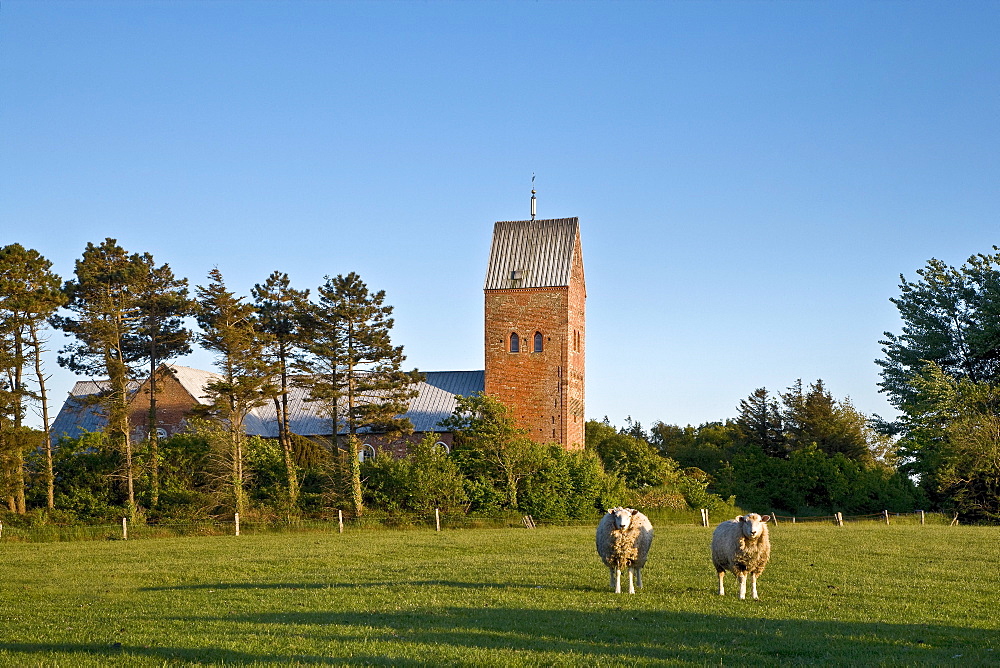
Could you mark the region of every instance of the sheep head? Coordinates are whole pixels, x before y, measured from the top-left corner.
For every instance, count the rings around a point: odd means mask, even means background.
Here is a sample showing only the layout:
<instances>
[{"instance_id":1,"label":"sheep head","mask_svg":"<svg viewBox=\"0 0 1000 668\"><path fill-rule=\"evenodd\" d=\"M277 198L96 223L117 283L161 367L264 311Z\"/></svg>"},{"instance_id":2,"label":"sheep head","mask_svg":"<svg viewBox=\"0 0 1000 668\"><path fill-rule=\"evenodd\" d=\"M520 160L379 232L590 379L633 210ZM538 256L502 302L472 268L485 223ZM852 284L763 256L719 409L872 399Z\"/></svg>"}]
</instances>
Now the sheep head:
<instances>
[{"instance_id":1,"label":"sheep head","mask_svg":"<svg viewBox=\"0 0 1000 668\"><path fill-rule=\"evenodd\" d=\"M618 507L619 508L608 509L608 513L612 515L613 525L615 530L627 530L631 524L633 517L639 512L635 509Z\"/></svg>"},{"instance_id":2,"label":"sheep head","mask_svg":"<svg viewBox=\"0 0 1000 668\"><path fill-rule=\"evenodd\" d=\"M737 517L743 535L746 539L751 540L757 539L762 535L766 528L766 523L770 520L770 516L761 516L755 513Z\"/></svg>"}]
</instances>

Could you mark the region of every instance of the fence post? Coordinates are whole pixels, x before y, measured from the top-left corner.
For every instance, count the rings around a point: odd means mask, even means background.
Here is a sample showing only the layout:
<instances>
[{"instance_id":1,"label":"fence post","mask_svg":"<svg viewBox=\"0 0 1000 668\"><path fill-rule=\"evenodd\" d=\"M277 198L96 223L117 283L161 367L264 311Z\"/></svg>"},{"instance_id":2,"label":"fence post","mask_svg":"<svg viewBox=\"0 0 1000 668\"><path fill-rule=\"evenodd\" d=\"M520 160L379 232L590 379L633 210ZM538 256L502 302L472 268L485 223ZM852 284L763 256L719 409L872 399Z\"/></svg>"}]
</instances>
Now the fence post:
<instances>
[{"instance_id":1,"label":"fence post","mask_svg":"<svg viewBox=\"0 0 1000 668\"><path fill-rule=\"evenodd\" d=\"M338 509L338 525L339 533L343 533L344 529L343 518L342 510Z\"/></svg>"},{"instance_id":2,"label":"fence post","mask_svg":"<svg viewBox=\"0 0 1000 668\"><path fill-rule=\"evenodd\" d=\"M705 508L701 508L702 524L703 527L709 527L709 510Z\"/></svg>"},{"instance_id":3,"label":"fence post","mask_svg":"<svg viewBox=\"0 0 1000 668\"><path fill-rule=\"evenodd\" d=\"M920 516L920 524L923 525L925 524L925 514L924 510L919 510Z\"/></svg>"},{"instance_id":4,"label":"fence post","mask_svg":"<svg viewBox=\"0 0 1000 668\"><path fill-rule=\"evenodd\" d=\"M889 518L889 514L887 510L883 510L883 514L885 521L885 522L888 526L890 523Z\"/></svg>"},{"instance_id":5,"label":"fence post","mask_svg":"<svg viewBox=\"0 0 1000 668\"><path fill-rule=\"evenodd\" d=\"M440 532L441 529L440 524L440 519L439 510L440 509L436 508L435 509L436 531Z\"/></svg>"},{"instance_id":6,"label":"fence post","mask_svg":"<svg viewBox=\"0 0 1000 668\"><path fill-rule=\"evenodd\" d=\"M123 540L127 540L128 538L127 522L127 518L123 516L122 521L122 526Z\"/></svg>"},{"instance_id":7,"label":"fence post","mask_svg":"<svg viewBox=\"0 0 1000 668\"><path fill-rule=\"evenodd\" d=\"M240 536L240 520L239 513L234 513L235 536Z\"/></svg>"},{"instance_id":8,"label":"fence post","mask_svg":"<svg viewBox=\"0 0 1000 668\"><path fill-rule=\"evenodd\" d=\"M951 522L949 526L955 526L959 524L959 513L955 510L953 519Z\"/></svg>"},{"instance_id":9,"label":"fence post","mask_svg":"<svg viewBox=\"0 0 1000 668\"><path fill-rule=\"evenodd\" d=\"M771 516L773 520L775 525L779 524L777 515L772 509L771 514Z\"/></svg>"},{"instance_id":10,"label":"fence post","mask_svg":"<svg viewBox=\"0 0 1000 668\"><path fill-rule=\"evenodd\" d=\"M2 521L0 521L0 537L2 537L3 525Z\"/></svg>"},{"instance_id":11,"label":"fence post","mask_svg":"<svg viewBox=\"0 0 1000 668\"><path fill-rule=\"evenodd\" d=\"M843 520L842 513L837 511L836 516L837 525L842 527L843 525Z\"/></svg>"}]
</instances>

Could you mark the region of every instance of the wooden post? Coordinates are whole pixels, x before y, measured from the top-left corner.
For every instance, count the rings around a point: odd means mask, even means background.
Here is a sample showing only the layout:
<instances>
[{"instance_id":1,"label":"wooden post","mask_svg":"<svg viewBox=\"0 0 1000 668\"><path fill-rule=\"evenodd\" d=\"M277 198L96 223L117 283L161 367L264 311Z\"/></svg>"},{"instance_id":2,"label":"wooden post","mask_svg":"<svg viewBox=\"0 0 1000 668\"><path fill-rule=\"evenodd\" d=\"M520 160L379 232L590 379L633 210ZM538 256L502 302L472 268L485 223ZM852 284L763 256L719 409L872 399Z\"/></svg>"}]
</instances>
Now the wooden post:
<instances>
[{"instance_id":1,"label":"wooden post","mask_svg":"<svg viewBox=\"0 0 1000 668\"><path fill-rule=\"evenodd\" d=\"M439 533L441 529L440 524L440 520L439 509L435 508L436 529Z\"/></svg>"},{"instance_id":2,"label":"wooden post","mask_svg":"<svg viewBox=\"0 0 1000 668\"><path fill-rule=\"evenodd\" d=\"M925 524L925 513L924 509L919 511L920 515L920 524L923 525Z\"/></svg>"},{"instance_id":3,"label":"wooden post","mask_svg":"<svg viewBox=\"0 0 1000 668\"><path fill-rule=\"evenodd\" d=\"M127 522L127 518L123 516L122 521L122 526L123 540L127 540L128 538Z\"/></svg>"},{"instance_id":4,"label":"wooden post","mask_svg":"<svg viewBox=\"0 0 1000 668\"><path fill-rule=\"evenodd\" d=\"M888 526L890 524L888 511L884 509L883 514L885 521L885 522Z\"/></svg>"},{"instance_id":5,"label":"wooden post","mask_svg":"<svg viewBox=\"0 0 1000 668\"><path fill-rule=\"evenodd\" d=\"M709 527L709 510L702 507L701 511L702 521L702 527Z\"/></svg>"},{"instance_id":6,"label":"wooden post","mask_svg":"<svg viewBox=\"0 0 1000 668\"><path fill-rule=\"evenodd\" d=\"M950 524L950 526L957 526L959 523L959 512L955 511L953 519Z\"/></svg>"},{"instance_id":7,"label":"wooden post","mask_svg":"<svg viewBox=\"0 0 1000 668\"><path fill-rule=\"evenodd\" d=\"M795 524L796 524L796 518L794 515L792 518L792 523Z\"/></svg>"},{"instance_id":8,"label":"wooden post","mask_svg":"<svg viewBox=\"0 0 1000 668\"><path fill-rule=\"evenodd\" d=\"M0 537L2 537L3 525L2 521L0 521Z\"/></svg>"},{"instance_id":9,"label":"wooden post","mask_svg":"<svg viewBox=\"0 0 1000 668\"><path fill-rule=\"evenodd\" d=\"M775 525L779 524L777 515L772 509L771 513L771 517L773 520Z\"/></svg>"},{"instance_id":10,"label":"wooden post","mask_svg":"<svg viewBox=\"0 0 1000 668\"><path fill-rule=\"evenodd\" d=\"M240 520L239 513L234 513L235 536L240 536Z\"/></svg>"},{"instance_id":11,"label":"wooden post","mask_svg":"<svg viewBox=\"0 0 1000 668\"><path fill-rule=\"evenodd\" d=\"M836 515L836 519L837 525L842 527L843 525L843 520L842 513L837 511Z\"/></svg>"},{"instance_id":12,"label":"wooden post","mask_svg":"<svg viewBox=\"0 0 1000 668\"><path fill-rule=\"evenodd\" d=\"M338 510L338 521L339 533L343 533L344 529L343 518L342 510Z\"/></svg>"}]
</instances>

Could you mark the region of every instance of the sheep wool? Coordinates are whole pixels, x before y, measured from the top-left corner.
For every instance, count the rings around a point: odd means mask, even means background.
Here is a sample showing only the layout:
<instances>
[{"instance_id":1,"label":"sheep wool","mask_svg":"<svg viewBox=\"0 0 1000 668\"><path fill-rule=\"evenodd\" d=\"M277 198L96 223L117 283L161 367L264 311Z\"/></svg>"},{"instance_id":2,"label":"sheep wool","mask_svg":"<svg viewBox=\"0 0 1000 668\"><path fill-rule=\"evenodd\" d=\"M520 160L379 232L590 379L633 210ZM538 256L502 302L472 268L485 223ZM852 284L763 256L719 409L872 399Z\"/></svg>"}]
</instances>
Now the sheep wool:
<instances>
[{"instance_id":1,"label":"sheep wool","mask_svg":"<svg viewBox=\"0 0 1000 668\"><path fill-rule=\"evenodd\" d=\"M739 599L746 599L746 582L748 574L751 581L752 599L758 599L757 580L764 570L769 560L771 549L767 524L771 517L751 513L722 523L714 530L711 546L712 560L718 575L719 583L718 595L725 595L724 576L726 571L732 572L737 579L739 586Z\"/></svg>"},{"instance_id":2,"label":"sheep wool","mask_svg":"<svg viewBox=\"0 0 1000 668\"><path fill-rule=\"evenodd\" d=\"M597 552L610 571L610 588L617 593L621 593L621 571L627 571L629 578L629 593L634 593L636 586L642 588L641 570L645 565L653 535L653 528L647 517L635 509L618 507L608 510L601 520L597 528L596 539Z\"/></svg>"}]
</instances>

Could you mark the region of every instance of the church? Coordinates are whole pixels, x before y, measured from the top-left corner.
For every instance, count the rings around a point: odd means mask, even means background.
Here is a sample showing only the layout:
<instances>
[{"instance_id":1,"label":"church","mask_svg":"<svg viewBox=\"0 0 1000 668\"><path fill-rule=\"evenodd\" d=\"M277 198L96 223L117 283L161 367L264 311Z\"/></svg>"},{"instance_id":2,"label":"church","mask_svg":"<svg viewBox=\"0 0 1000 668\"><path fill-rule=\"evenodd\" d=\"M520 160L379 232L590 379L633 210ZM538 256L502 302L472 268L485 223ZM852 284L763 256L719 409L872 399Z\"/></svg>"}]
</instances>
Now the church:
<instances>
[{"instance_id":1,"label":"church","mask_svg":"<svg viewBox=\"0 0 1000 668\"><path fill-rule=\"evenodd\" d=\"M453 436L438 424L453 413L457 397L484 392L509 405L517 422L536 442L558 444L570 450L584 447L585 399L585 283L578 218L536 220L533 214L531 220L495 222L485 282L484 370L425 372L426 379L416 385L417 393L404 414L414 425L414 435L405 441L385 444L374 435L366 440L366 452L388 448L401 455L409 442L432 432L448 447ZM205 402L203 387L219 377L212 372L166 363L156 373L157 433L162 439L182 430L190 409ZM101 390L102 381L77 381L52 425L53 438L102 430L106 420L92 398ZM289 393L290 432L307 437L331 437L330 420L319 415L303 389L293 385ZM275 407L270 404L254 409L246 420L247 433L267 438L278 438ZM144 439L149 405L149 378L133 389L131 405L135 441Z\"/></svg>"}]
</instances>

